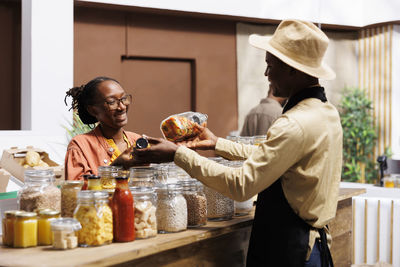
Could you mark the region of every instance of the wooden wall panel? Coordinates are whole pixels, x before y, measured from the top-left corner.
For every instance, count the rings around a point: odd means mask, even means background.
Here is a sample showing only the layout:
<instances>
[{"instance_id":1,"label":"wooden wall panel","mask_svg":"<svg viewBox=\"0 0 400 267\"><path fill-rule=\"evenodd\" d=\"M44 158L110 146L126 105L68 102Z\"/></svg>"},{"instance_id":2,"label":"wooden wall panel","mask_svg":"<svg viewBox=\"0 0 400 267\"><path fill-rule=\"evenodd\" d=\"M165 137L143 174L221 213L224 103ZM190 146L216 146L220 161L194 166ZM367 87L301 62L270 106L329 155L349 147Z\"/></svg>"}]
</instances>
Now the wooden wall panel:
<instances>
[{"instance_id":1,"label":"wooden wall panel","mask_svg":"<svg viewBox=\"0 0 400 267\"><path fill-rule=\"evenodd\" d=\"M21 5L20 1L0 1L0 34L1 38L0 47L0 78L1 82L0 89L1 94L0 101L0 130L20 130L20 116L21 90L20 85L21 73L20 69L21 53Z\"/></svg>"}]
</instances>

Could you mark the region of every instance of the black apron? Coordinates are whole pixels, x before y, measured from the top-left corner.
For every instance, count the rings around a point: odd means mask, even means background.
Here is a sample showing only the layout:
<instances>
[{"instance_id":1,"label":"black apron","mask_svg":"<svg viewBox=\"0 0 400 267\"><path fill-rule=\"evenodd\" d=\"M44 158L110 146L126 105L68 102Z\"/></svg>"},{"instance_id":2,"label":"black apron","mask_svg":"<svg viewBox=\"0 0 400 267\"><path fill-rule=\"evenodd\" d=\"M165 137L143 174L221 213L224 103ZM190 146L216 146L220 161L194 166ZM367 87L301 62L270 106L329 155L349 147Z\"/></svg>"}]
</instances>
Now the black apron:
<instances>
[{"instance_id":1,"label":"black apron","mask_svg":"<svg viewBox=\"0 0 400 267\"><path fill-rule=\"evenodd\" d=\"M286 199L283 192L280 178L269 187L260 193L258 195L255 215L249 245L247 257L247 267L259 266L284 267L304 267L309 241L309 234L311 227L293 211ZM293 107L302 100L308 98L315 98L320 99L323 103L327 101L323 88L318 86L303 90L294 96L290 98L284 108L283 113ZM318 232L324 235L321 238L321 254L324 258L330 256L328 248L328 256L326 254L327 245L325 232L323 230Z\"/></svg>"}]
</instances>

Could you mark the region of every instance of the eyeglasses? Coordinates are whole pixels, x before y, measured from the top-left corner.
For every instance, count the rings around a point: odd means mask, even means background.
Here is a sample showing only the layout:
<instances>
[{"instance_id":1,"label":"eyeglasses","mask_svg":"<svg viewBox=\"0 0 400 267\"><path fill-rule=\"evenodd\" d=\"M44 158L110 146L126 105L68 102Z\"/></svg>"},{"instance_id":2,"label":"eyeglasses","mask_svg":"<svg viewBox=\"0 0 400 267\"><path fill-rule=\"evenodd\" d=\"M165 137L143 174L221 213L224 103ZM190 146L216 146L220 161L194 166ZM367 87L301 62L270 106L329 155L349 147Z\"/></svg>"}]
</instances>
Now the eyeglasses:
<instances>
[{"instance_id":1,"label":"eyeglasses","mask_svg":"<svg viewBox=\"0 0 400 267\"><path fill-rule=\"evenodd\" d=\"M111 98L107 100L104 101L107 105L109 109L110 110L114 110L118 109L118 108L120 104L121 103L126 106L128 106L132 101L132 95L128 94L130 95L126 95L121 98L117 99L115 98Z\"/></svg>"}]
</instances>

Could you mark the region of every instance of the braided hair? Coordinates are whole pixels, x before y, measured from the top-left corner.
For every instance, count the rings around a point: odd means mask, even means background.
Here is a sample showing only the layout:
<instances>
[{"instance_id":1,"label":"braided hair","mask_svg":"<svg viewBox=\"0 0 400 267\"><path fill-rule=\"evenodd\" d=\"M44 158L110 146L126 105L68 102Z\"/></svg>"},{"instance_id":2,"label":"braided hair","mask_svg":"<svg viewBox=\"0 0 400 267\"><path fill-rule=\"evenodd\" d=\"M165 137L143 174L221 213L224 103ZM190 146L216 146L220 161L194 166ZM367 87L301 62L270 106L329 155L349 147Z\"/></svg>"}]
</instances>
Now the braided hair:
<instances>
[{"instance_id":1,"label":"braided hair","mask_svg":"<svg viewBox=\"0 0 400 267\"><path fill-rule=\"evenodd\" d=\"M93 116L88 112L87 107L94 104L94 99L96 99L97 90L98 86L101 82L108 81L113 81L119 84L119 82L112 78L100 76L95 78L90 81L85 85L81 85L80 87L74 87L68 90L65 97L64 102L67 106L66 100L68 96L72 97L72 102L71 107L69 110L73 109L77 110L79 117L84 124L93 124L97 122L97 118Z\"/></svg>"}]
</instances>

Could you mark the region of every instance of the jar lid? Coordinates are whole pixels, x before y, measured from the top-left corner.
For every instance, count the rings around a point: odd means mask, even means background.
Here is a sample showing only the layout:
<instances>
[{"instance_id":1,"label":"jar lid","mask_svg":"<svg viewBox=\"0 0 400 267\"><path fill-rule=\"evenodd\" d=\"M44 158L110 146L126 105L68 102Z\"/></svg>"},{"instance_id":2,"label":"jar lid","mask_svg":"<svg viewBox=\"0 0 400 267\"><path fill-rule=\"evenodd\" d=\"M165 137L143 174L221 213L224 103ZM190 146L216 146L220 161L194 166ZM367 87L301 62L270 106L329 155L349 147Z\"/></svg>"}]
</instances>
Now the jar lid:
<instances>
[{"instance_id":1,"label":"jar lid","mask_svg":"<svg viewBox=\"0 0 400 267\"><path fill-rule=\"evenodd\" d=\"M129 170L130 174L128 175L132 178L147 178L154 177L158 170L159 169L157 169L153 167L131 167Z\"/></svg>"},{"instance_id":2,"label":"jar lid","mask_svg":"<svg viewBox=\"0 0 400 267\"><path fill-rule=\"evenodd\" d=\"M129 187L132 194L134 195L138 195L151 194L155 192L154 188L150 187L132 186L134 187Z\"/></svg>"},{"instance_id":3,"label":"jar lid","mask_svg":"<svg viewBox=\"0 0 400 267\"><path fill-rule=\"evenodd\" d=\"M4 216L7 218L11 218L16 217L17 214L22 212L24 211L16 210L9 210L4 212Z\"/></svg>"},{"instance_id":4,"label":"jar lid","mask_svg":"<svg viewBox=\"0 0 400 267\"><path fill-rule=\"evenodd\" d=\"M79 194L77 195L78 199L86 200L90 200L93 199L93 191L89 190L83 190L77 193Z\"/></svg>"},{"instance_id":5,"label":"jar lid","mask_svg":"<svg viewBox=\"0 0 400 267\"><path fill-rule=\"evenodd\" d=\"M49 209L42 209L44 210L39 210L39 215L55 216L60 214L60 211Z\"/></svg>"},{"instance_id":6,"label":"jar lid","mask_svg":"<svg viewBox=\"0 0 400 267\"><path fill-rule=\"evenodd\" d=\"M81 225L78 220L77 220L73 218L59 218L51 221L50 226L51 224L51 230L54 231L77 231L81 229L82 228Z\"/></svg>"},{"instance_id":7,"label":"jar lid","mask_svg":"<svg viewBox=\"0 0 400 267\"><path fill-rule=\"evenodd\" d=\"M103 171L108 172L117 171L122 169L122 166L118 166L109 165L105 166L99 166L98 169L99 174L101 172L105 172Z\"/></svg>"},{"instance_id":8,"label":"jar lid","mask_svg":"<svg viewBox=\"0 0 400 267\"><path fill-rule=\"evenodd\" d=\"M19 213L16 213L16 217L21 218L32 218L37 216L37 213L35 212L25 212L23 211Z\"/></svg>"},{"instance_id":9,"label":"jar lid","mask_svg":"<svg viewBox=\"0 0 400 267\"><path fill-rule=\"evenodd\" d=\"M173 192L177 192L182 191L182 186L177 183L170 183L168 184L157 184L156 189L159 192L166 192L164 193Z\"/></svg>"},{"instance_id":10,"label":"jar lid","mask_svg":"<svg viewBox=\"0 0 400 267\"><path fill-rule=\"evenodd\" d=\"M49 169L42 169L38 170L34 169L24 170L24 177L28 180L32 181L36 181L40 182L50 180L54 178L54 174L53 170Z\"/></svg>"},{"instance_id":11,"label":"jar lid","mask_svg":"<svg viewBox=\"0 0 400 267\"><path fill-rule=\"evenodd\" d=\"M63 184L64 185L72 185L70 186L75 185L83 185L84 181L82 180L65 180Z\"/></svg>"},{"instance_id":12,"label":"jar lid","mask_svg":"<svg viewBox=\"0 0 400 267\"><path fill-rule=\"evenodd\" d=\"M90 180L100 179L100 176L93 175L89 175L87 178Z\"/></svg>"},{"instance_id":13,"label":"jar lid","mask_svg":"<svg viewBox=\"0 0 400 267\"><path fill-rule=\"evenodd\" d=\"M109 196L108 192L104 191L92 191L93 197L96 200L101 200L103 199L108 200L108 196Z\"/></svg>"},{"instance_id":14,"label":"jar lid","mask_svg":"<svg viewBox=\"0 0 400 267\"><path fill-rule=\"evenodd\" d=\"M142 137L140 139L139 137L136 141L136 148L140 149L147 148L149 144L148 140L146 139L148 138Z\"/></svg>"}]
</instances>

